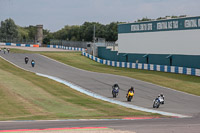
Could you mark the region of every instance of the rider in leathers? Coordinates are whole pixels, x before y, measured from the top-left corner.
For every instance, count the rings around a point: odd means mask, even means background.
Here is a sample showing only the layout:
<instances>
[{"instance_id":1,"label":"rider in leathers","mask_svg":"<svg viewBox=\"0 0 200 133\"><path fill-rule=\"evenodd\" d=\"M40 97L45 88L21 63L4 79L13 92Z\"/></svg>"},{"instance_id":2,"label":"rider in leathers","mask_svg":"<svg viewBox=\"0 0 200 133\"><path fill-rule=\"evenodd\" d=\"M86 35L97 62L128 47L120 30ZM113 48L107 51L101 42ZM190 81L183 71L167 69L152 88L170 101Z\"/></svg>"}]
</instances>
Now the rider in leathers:
<instances>
[{"instance_id":1,"label":"rider in leathers","mask_svg":"<svg viewBox=\"0 0 200 133\"><path fill-rule=\"evenodd\" d=\"M134 87L130 86L132 87L128 90L127 95L128 97L128 93L131 91L133 91L133 95L134 93Z\"/></svg>"},{"instance_id":2,"label":"rider in leathers","mask_svg":"<svg viewBox=\"0 0 200 133\"><path fill-rule=\"evenodd\" d=\"M164 96L162 92L161 94L159 94L158 98L161 104L164 104Z\"/></svg>"},{"instance_id":3,"label":"rider in leathers","mask_svg":"<svg viewBox=\"0 0 200 133\"><path fill-rule=\"evenodd\" d=\"M25 60L26 65L27 64L29 60L29 59L26 55Z\"/></svg>"}]
</instances>

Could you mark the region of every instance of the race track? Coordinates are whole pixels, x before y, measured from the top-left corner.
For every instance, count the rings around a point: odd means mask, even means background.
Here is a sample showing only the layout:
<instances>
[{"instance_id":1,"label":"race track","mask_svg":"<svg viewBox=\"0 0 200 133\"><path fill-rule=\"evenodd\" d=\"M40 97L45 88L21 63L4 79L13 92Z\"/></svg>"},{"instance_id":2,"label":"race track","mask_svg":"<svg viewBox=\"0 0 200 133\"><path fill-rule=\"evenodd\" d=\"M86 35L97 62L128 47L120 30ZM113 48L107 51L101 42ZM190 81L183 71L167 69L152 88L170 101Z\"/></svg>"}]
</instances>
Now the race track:
<instances>
[{"instance_id":1,"label":"race track","mask_svg":"<svg viewBox=\"0 0 200 133\"><path fill-rule=\"evenodd\" d=\"M107 127L115 130L128 131L132 131L138 133L199 133L200 129L200 120L199 116L194 118L172 118L168 119L164 118L164 119L143 120L69 120L63 121L65 120L59 121L24 121L4 122L0 122L1 130L24 129L42 129L53 128L74 127ZM91 133L104 133L102 132L88 132ZM58 132L53 132L56 133L60 133Z\"/></svg>"},{"instance_id":2,"label":"race track","mask_svg":"<svg viewBox=\"0 0 200 133\"><path fill-rule=\"evenodd\" d=\"M19 66L25 69L30 71L49 75L57 77L65 80L96 93L112 99L111 88L112 85L117 82L121 88L119 96L115 99L121 101L126 102L126 94L129 87L134 85L135 89L135 95L132 102L130 103L135 105L147 108L152 109L152 102L155 97L160 93L164 93L165 97L165 105L161 105L158 110L192 116L200 113L200 97L176 91L141 81L125 77L108 74L104 74L100 73L86 71L71 67L47 58L38 54L15 54L9 53L11 54L1 54L1 56ZM30 64L26 65L24 62L24 57L27 56L31 59L33 59L36 61L36 65L33 69Z\"/></svg>"},{"instance_id":3,"label":"race track","mask_svg":"<svg viewBox=\"0 0 200 133\"><path fill-rule=\"evenodd\" d=\"M14 53L6 54L0 53L0 56L21 67L25 69L36 73L40 73L57 77L82 87L83 88L112 99L111 88L112 85L117 82L121 88L119 96L115 99L126 103L126 95L127 91L130 86L135 86L135 95L131 104L151 109L153 109L152 106L153 99L160 93L164 93L165 97L165 105L160 106L158 110L185 115L193 116L196 118L168 119L148 120L144 120L139 122L127 120L111 121L96 121L96 126L100 126L104 125L112 128L133 130L142 132L149 131L150 127L152 130L155 125L160 125L160 128L168 127L168 132L177 131L179 130L169 127L177 124L181 124L177 126L183 127L181 131L188 131L192 129L195 131L193 132L199 131L200 123L199 115L200 113L200 97L176 91L141 81L121 76L112 75L86 71L75 68L58 62L38 54L12 54ZM66 122L62 121L60 126L59 122L54 124L46 122L46 124L44 122L43 126L36 122L34 122L29 127L25 121L24 124L20 123L16 124L15 122L8 123L0 122L1 127L3 125L4 129L13 129L16 127L18 129L26 127L33 128L35 123L36 128L41 127L45 128L45 124L47 127L62 127L79 126L83 126L94 123L93 121L81 122L74 122L73 126L72 122ZM33 69L30 64L30 62L27 66L24 62L24 56L28 56L30 60L34 58L36 65ZM13 124L14 126L10 126Z\"/></svg>"}]
</instances>

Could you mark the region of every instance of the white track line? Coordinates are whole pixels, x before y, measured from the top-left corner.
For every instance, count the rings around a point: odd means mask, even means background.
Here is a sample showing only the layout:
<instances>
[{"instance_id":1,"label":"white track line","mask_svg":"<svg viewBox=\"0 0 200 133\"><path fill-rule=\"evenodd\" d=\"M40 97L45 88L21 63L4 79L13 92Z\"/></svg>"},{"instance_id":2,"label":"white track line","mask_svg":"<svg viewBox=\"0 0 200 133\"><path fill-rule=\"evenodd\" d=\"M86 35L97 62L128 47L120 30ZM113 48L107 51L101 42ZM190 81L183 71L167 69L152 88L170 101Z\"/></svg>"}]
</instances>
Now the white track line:
<instances>
[{"instance_id":1,"label":"white track line","mask_svg":"<svg viewBox=\"0 0 200 133\"><path fill-rule=\"evenodd\" d=\"M147 112L156 113L168 116L175 116L183 118L184 117L189 117L189 116L178 114L166 112L154 110L141 107L129 104L119 101L108 98L92 92L81 87L72 83L61 79L56 77L43 74L39 73L36 73L37 75L49 78L50 79L54 80L58 82L66 85L80 92L92 97L105 101L116 104L129 108L133 109Z\"/></svg>"}]
</instances>

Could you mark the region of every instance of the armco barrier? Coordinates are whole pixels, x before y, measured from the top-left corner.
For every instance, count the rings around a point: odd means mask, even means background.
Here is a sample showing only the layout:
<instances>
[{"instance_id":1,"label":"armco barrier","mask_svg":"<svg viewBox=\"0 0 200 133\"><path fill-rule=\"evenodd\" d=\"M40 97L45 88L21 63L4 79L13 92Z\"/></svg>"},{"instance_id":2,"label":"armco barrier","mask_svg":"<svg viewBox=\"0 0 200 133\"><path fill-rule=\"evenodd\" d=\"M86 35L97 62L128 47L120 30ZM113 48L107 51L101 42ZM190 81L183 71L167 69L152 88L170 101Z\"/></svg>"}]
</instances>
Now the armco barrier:
<instances>
[{"instance_id":1,"label":"armco barrier","mask_svg":"<svg viewBox=\"0 0 200 133\"><path fill-rule=\"evenodd\" d=\"M85 51L85 49L83 48L69 47L64 46L60 45L47 45L48 48L58 48L67 50L80 51ZM0 41L0 46L10 46L25 47L39 47L39 45L37 44L23 44L9 43L1 43Z\"/></svg>"},{"instance_id":2,"label":"armco barrier","mask_svg":"<svg viewBox=\"0 0 200 133\"><path fill-rule=\"evenodd\" d=\"M197 76L200 76L200 69L190 68L174 66L159 65L151 64L138 63L122 62L113 61L101 59L93 56L87 53L83 52L82 51L82 55L87 57L99 63L115 67L132 68L136 69L140 69L149 70L165 72L181 74Z\"/></svg>"},{"instance_id":3,"label":"armco barrier","mask_svg":"<svg viewBox=\"0 0 200 133\"><path fill-rule=\"evenodd\" d=\"M9 43L0 43L1 46L11 46L24 47L39 47L39 45L37 44L23 44Z\"/></svg>"},{"instance_id":4,"label":"armco barrier","mask_svg":"<svg viewBox=\"0 0 200 133\"><path fill-rule=\"evenodd\" d=\"M48 48L56 48L68 50L79 51L85 51L85 49L84 48L70 47L59 45L47 45Z\"/></svg>"}]
</instances>

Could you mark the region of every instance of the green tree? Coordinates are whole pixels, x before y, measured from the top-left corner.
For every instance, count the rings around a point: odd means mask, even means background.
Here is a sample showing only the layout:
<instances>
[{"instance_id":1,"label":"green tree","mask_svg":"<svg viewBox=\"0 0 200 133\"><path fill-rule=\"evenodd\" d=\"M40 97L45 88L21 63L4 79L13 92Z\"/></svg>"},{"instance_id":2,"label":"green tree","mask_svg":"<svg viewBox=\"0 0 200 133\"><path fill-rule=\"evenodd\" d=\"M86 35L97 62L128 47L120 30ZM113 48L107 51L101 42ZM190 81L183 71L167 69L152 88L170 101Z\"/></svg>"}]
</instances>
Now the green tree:
<instances>
[{"instance_id":1,"label":"green tree","mask_svg":"<svg viewBox=\"0 0 200 133\"><path fill-rule=\"evenodd\" d=\"M5 39L13 39L18 38L18 34L19 36L18 31L17 25L15 25L15 22L10 18L8 19L4 20L6 21L1 21L0 34L0 38Z\"/></svg>"},{"instance_id":2,"label":"green tree","mask_svg":"<svg viewBox=\"0 0 200 133\"><path fill-rule=\"evenodd\" d=\"M51 34L49 30L43 29L43 44L50 44L50 39L51 39L55 38L53 37L53 33L52 32Z\"/></svg>"},{"instance_id":3,"label":"green tree","mask_svg":"<svg viewBox=\"0 0 200 133\"><path fill-rule=\"evenodd\" d=\"M152 19L145 17L141 19L136 20L138 21L137 22L149 21L153 20Z\"/></svg>"},{"instance_id":4,"label":"green tree","mask_svg":"<svg viewBox=\"0 0 200 133\"><path fill-rule=\"evenodd\" d=\"M35 40L36 34L37 30L36 32L36 27L31 25L27 27L24 27L24 29L28 30L28 39L33 40Z\"/></svg>"},{"instance_id":5,"label":"green tree","mask_svg":"<svg viewBox=\"0 0 200 133\"><path fill-rule=\"evenodd\" d=\"M80 26L75 25L71 26L67 25L63 28L60 30L56 32L52 33L53 35L51 39L65 40L78 41L93 41L93 36L94 26L95 24L95 30L96 28L95 35L96 37L105 38L107 42L108 41L116 41L118 37L117 27L118 27L119 22L113 22L109 24L105 25L95 22L86 22Z\"/></svg>"},{"instance_id":6,"label":"green tree","mask_svg":"<svg viewBox=\"0 0 200 133\"><path fill-rule=\"evenodd\" d=\"M96 23L85 22L81 27L80 32L82 40L83 38L84 40L85 41L92 41L93 39L93 34L94 24Z\"/></svg>"},{"instance_id":7,"label":"green tree","mask_svg":"<svg viewBox=\"0 0 200 133\"><path fill-rule=\"evenodd\" d=\"M16 27L18 27L19 39L21 40L25 40L29 38L29 33L28 35L29 31L28 30L22 27L18 26Z\"/></svg>"},{"instance_id":8,"label":"green tree","mask_svg":"<svg viewBox=\"0 0 200 133\"><path fill-rule=\"evenodd\" d=\"M118 22L113 22L108 25L106 25L106 37L105 37L107 41L116 41L118 38L118 33L117 29L118 25Z\"/></svg>"},{"instance_id":9,"label":"green tree","mask_svg":"<svg viewBox=\"0 0 200 133\"><path fill-rule=\"evenodd\" d=\"M49 33L45 35L43 40L43 44L50 44L50 40L53 39L54 39L53 34L54 33Z\"/></svg>"}]
</instances>

